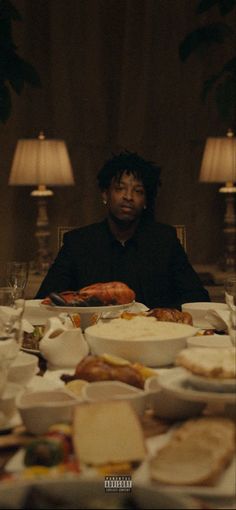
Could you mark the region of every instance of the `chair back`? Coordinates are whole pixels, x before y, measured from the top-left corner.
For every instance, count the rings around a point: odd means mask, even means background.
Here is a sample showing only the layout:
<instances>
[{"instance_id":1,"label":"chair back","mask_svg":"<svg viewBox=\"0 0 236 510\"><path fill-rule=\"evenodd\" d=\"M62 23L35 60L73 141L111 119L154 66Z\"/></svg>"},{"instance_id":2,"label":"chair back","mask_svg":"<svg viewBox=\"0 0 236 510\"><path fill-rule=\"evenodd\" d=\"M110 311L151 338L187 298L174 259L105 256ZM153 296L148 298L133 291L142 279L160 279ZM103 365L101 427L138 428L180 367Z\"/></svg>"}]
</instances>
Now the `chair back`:
<instances>
[{"instance_id":1,"label":"chair back","mask_svg":"<svg viewBox=\"0 0 236 510\"><path fill-rule=\"evenodd\" d=\"M186 238L186 226L184 225L172 225L175 227L178 239L186 252L187 247ZM76 228L76 226L71 225L69 226L58 226L57 235L58 233L58 249L60 249L63 243L63 237L65 233L75 228Z\"/></svg>"}]
</instances>

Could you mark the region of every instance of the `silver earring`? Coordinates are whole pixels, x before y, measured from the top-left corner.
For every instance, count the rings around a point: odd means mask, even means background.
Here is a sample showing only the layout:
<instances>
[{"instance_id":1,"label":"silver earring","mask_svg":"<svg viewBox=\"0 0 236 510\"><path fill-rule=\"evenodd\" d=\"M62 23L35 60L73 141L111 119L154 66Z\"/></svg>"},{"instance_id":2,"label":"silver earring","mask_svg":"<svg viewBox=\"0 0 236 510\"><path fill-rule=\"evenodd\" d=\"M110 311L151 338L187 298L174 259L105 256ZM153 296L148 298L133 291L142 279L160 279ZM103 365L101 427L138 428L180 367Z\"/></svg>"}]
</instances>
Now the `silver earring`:
<instances>
[{"instance_id":1,"label":"silver earring","mask_svg":"<svg viewBox=\"0 0 236 510\"><path fill-rule=\"evenodd\" d=\"M107 205L107 201L105 200L103 200L103 204L106 205Z\"/></svg>"},{"instance_id":2,"label":"silver earring","mask_svg":"<svg viewBox=\"0 0 236 510\"><path fill-rule=\"evenodd\" d=\"M145 204L143 208L145 211L147 208L147 206Z\"/></svg>"}]
</instances>

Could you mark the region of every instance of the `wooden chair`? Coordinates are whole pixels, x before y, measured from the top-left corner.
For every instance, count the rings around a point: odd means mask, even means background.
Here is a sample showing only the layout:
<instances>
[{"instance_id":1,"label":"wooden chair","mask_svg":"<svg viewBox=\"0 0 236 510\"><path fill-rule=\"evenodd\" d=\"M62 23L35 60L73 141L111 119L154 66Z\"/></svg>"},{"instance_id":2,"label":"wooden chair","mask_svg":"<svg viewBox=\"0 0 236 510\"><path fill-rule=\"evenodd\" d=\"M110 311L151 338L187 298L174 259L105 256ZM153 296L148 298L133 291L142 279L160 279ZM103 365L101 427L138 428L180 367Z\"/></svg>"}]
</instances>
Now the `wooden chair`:
<instances>
[{"instance_id":1,"label":"wooden chair","mask_svg":"<svg viewBox=\"0 0 236 510\"><path fill-rule=\"evenodd\" d=\"M186 229L185 225L174 225L175 229L176 227L177 236L185 251L186 251L187 247L186 238ZM58 233L58 249L60 249L63 243L63 237L65 233L73 229L74 228L76 228L77 227L72 225L70 226L58 226L57 235Z\"/></svg>"}]
</instances>

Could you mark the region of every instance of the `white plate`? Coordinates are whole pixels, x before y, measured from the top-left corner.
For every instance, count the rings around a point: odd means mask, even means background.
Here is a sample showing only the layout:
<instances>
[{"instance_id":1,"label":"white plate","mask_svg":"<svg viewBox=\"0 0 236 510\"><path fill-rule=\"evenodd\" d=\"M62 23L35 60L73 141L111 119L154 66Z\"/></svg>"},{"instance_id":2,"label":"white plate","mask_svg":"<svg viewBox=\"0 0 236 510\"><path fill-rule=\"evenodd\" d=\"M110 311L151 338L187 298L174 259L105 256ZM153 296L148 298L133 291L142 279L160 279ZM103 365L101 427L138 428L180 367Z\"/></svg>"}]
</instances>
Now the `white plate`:
<instances>
[{"instance_id":1,"label":"white plate","mask_svg":"<svg viewBox=\"0 0 236 510\"><path fill-rule=\"evenodd\" d=\"M134 303L132 301L131 303L125 304L112 305L100 306L83 306L85 307L77 306L66 306L48 305L41 303L41 307L51 311L51 312L55 311L61 313L78 313L80 314L109 312L117 311L131 307Z\"/></svg>"},{"instance_id":2,"label":"white plate","mask_svg":"<svg viewBox=\"0 0 236 510\"><path fill-rule=\"evenodd\" d=\"M235 481L236 457L234 457L232 461L222 474L214 486L187 486L163 485L155 481L151 482L152 485L158 488L164 488L171 494L172 492L206 497L209 498L235 498ZM166 444L167 444L175 427L165 434L153 437L147 440L147 446L149 454L148 457L151 457ZM150 483L150 478L149 471L148 460L147 458L137 471L132 481L143 484L144 486ZM224 508L223 504L220 508Z\"/></svg>"},{"instance_id":3,"label":"white plate","mask_svg":"<svg viewBox=\"0 0 236 510\"><path fill-rule=\"evenodd\" d=\"M227 379L223 379L207 377L202 376L189 373L188 379L190 383L195 389L200 390L208 392L229 393L236 392L236 378Z\"/></svg>"},{"instance_id":4,"label":"white plate","mask_svg":"<svg viewBox=\"0 0 236 510\"><path fill-rule=\"evenodd\" d=\"M32 486L36 493L40 495L43 503L51 501L51 505L56 504L49 508L56 508L59 501L62 508L85 508L89 509L100 508L127 508L127 498L131 499L131 504L133 501L133 508L143 508L169 510L174 508L182 510L196 507L195 503L192 499L181 494L170 494L166 491L161 491L154 487L132 486L131 492L122 491L118 492L105 492L104 487L104 476L98 480L86 480L74 477L65 479L65 475L57 478L54 474L54 479L28 480L1 483L0 494L0 504L1 508L10 508L21 509L29 490ZM32 499L34 491L31 495Z\"/></svg>"},{"instance_id":5,"label":"white plate","mask_svg":"<svg viewBox=\"0 0 236 510\"><path fill-rule=\"evenodd\" d=\"M207 403L212 402L221 402L225 404L236 404L236 394L226 392L222 393L214 391L203 391L195 389L193 387L189 380L189 375L188 371L183 368L178 367L169 370L169 372L164 374L160 374L159 380L159 384L161 388L163 388L172 394L177 395L178 397L186 399L190 401L198 401Z\"/></svg>"}]
</instances>

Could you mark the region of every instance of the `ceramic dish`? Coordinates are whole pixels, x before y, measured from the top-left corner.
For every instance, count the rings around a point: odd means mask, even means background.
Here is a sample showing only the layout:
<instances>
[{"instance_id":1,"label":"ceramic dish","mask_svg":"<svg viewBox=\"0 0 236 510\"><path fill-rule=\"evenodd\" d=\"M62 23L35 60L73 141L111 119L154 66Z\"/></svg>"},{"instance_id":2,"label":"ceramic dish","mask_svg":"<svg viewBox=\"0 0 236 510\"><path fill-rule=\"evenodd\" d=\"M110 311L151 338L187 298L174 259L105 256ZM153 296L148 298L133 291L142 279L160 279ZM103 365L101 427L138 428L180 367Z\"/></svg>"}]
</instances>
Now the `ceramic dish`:
<instances>
[{"instance_id":1,"label":"ceramic dish","mask_svg":"<svg viewBox=\"0 0 236 510\"><path fill-rule=\"evenodd\" d=\"M171 394L190 401L205 402L205 403L212 402L217 402L225 404L231 404L235 406L236 402L236 394L232 393L221 392L211 391L203 391L195 389L192 384L189 380L189 372L183 368L177 367L179 368L172 369L167 373L159 375L159 383L160 387L164 389Z\"/></svg>"},{"instance_id":2,"label":"ceramic dish","mask_svg":"<svg viewBox=\"0 0 236 510\"><path fill-rule=\"evenodd\" d=\"M99 382L92 382L82 387L81 393L81 397L86 401L93 402L108 400L125 400L129 402L138 415L142 415L144 412L146 407L148 394L144 391L122 382L116 381L103 381Z\"/></svg>"},{"instance_id":3,"label":"ceramic dish","mask_svg":"<svg viewBox=\"0 0 236 510\"><path fill-rule=\"evenodd\" d=\"M212 310L219 311L217 310L223 311L227 311L228 309L227 305L225 303L207 302L194 302L192 303L186 303L182 304L182 311L190 313L193 319L193 323L195 327L206 328L212 328L212 325L205 317L208 311L214 311Z\"/></svg>"},{"instance_id":4,"label":"ceramic dish","mask_svg":"<svg viewBox=\"0 0 236 510\"><path fill-rule=\"evenodd\" d=\"M39 368L38 361L39 363L38 357L32 354L26 353L20 351L10 366L8 370L8 380L19 384L24 385L28 384L35 374L38 372Z\"/></svg>"},{"instance_id":5,"label":"ceramic dish","mask_svg":"<svg viewBox=\"0 0 236 510\"><path fill-rule=\"evenodd\" d=\"M189 399L180 398L176 395L172 395L164 389L160 387L159 382L160 375L148 377L145 382L145 389L148 393L148 405L153 411L156 416L167 419L178 420L186 419L191 417L195 417L201 414L205 406L205 403L199 402L194 401L194 402L187 400ZM167 369L170 370L177 370L175 369Z\"/></svg>"},{"instance_id":6,"label":"ceramic dish","mask_svg":"<svg viewBox=\"0 0 236 510\"><path fill-rule=\"evenodd\" d=\"M74 406L79 403L80 400L71 392L65 389L61 388L53 390L37 391L27 391L23 394L19 394L16 399L16 406L27 431L33 434L43 434L48 430L49 426L58 423L64 422L66 423L71 422Z\"/></svg>"},{"instance_id":7,"label":"ceramic dish","mask_svg":"<svg viewBox=\"0 0 236 510\"><path fill-rule=\"evenodd\" d=\"M121 357L132 362L138 362L151 367L155 367L169 365L173 363L178 352L186 347L186 338L196 334L197 329L189 325L166 322L158 322L153 318L138 317L131 320L119 319L123 321L121 333L119 329L120 338L114 335L114 330L116 325L115 321L108 321L103 324L99 323L93 326L89 327L85 330L85 337L93 353L99 355L106 353ZM153 322L155 331L150 338L149 332L145 331L145 336L141 336L140 329L140 320L149 322L152 318ZM133 337L129 339L129 333L131 329ZM137 333L133 332L133 327L137 328ZM146 328L144 323L144 329Z\"/></svg>"},{"instance_id":8,"label":"ceramic dish","mask_svg":"<svg viewBox=\"0 0 236 510\"><path fill-rule=\"evenodd\" d=\"M218 348L225 348L232 347L232 344L229 335L219 335L215 334L213 335L197 335L193 337L187 339L187 346L190 347L200 347L213 348L211 347Z\"/></svg>"},{"instance_id":9,"label":"ceramic dish","mask_svg":"<svg viewBox=\"0 0 236 510\"><path fill-rule=\"evenodd\" d=\"M133 486L131 492L121 491L114 492L104 490L104 479L97 480L65 479L65 475L55 478L54 474L54 479L50 479L14 481L14 490L11 482L1 484L0 493L0 507L17 509L26 508L31 508L32 500L34 496L34 502L38 504L37 508L46 508L46 506L41 506L47 504L47 508L61 509L76 508L96 509L117 508L128 508L127 503L127 496L130 500L130 508L142 508L170 510L175 508L181 510L192 508L198 508L194 503L191 498L180 494L176 495L173 492L170 496L167 491L156 489L155 487Z\"/></svg>"},{"instance_id":10,"label":"ceramic dish","mask_svg":"<svg viewBox=\"0 0 236 510\"><path fill-rule=\"evenodd\" d=\"M40 326L45 324L48 318L52 317L55 315L51 310L41 306L42 299L33 299L31 300L25 300L24 319L25 319L31 323L32 325L36 325Z\"/></svg>"},{"instance_id":11,"label":"ceramic dish","mask_svg":"<svg viewBox=\"0 0 236 510\"><path fill-rule=\"evenodd\" d=\"M93 306L90 307L64 306L46 305L41 303L40 307L45 310L48 311L55 316L56 315L60 315L61 313L76 314L80 314L81 324L81 329L83 330L92 324L91 320L92 320L93 316L98 316L107 312L116 312L132 307L133 303L124 304L120 305Z\"/></svg>"},{"instance_id":12,"label":"ceramic dish","mask_svg":"<svg viewBox=\"0 0 236 510\"><path fill-rule=\"evenodd\" d=\"M236 392L236 378L228 379L224 379L200 376L200 375L193 374L189 371L188 379L190 383L193 387L202 391L222 393L232 393Z\"/></svg>"}]
</instances>

